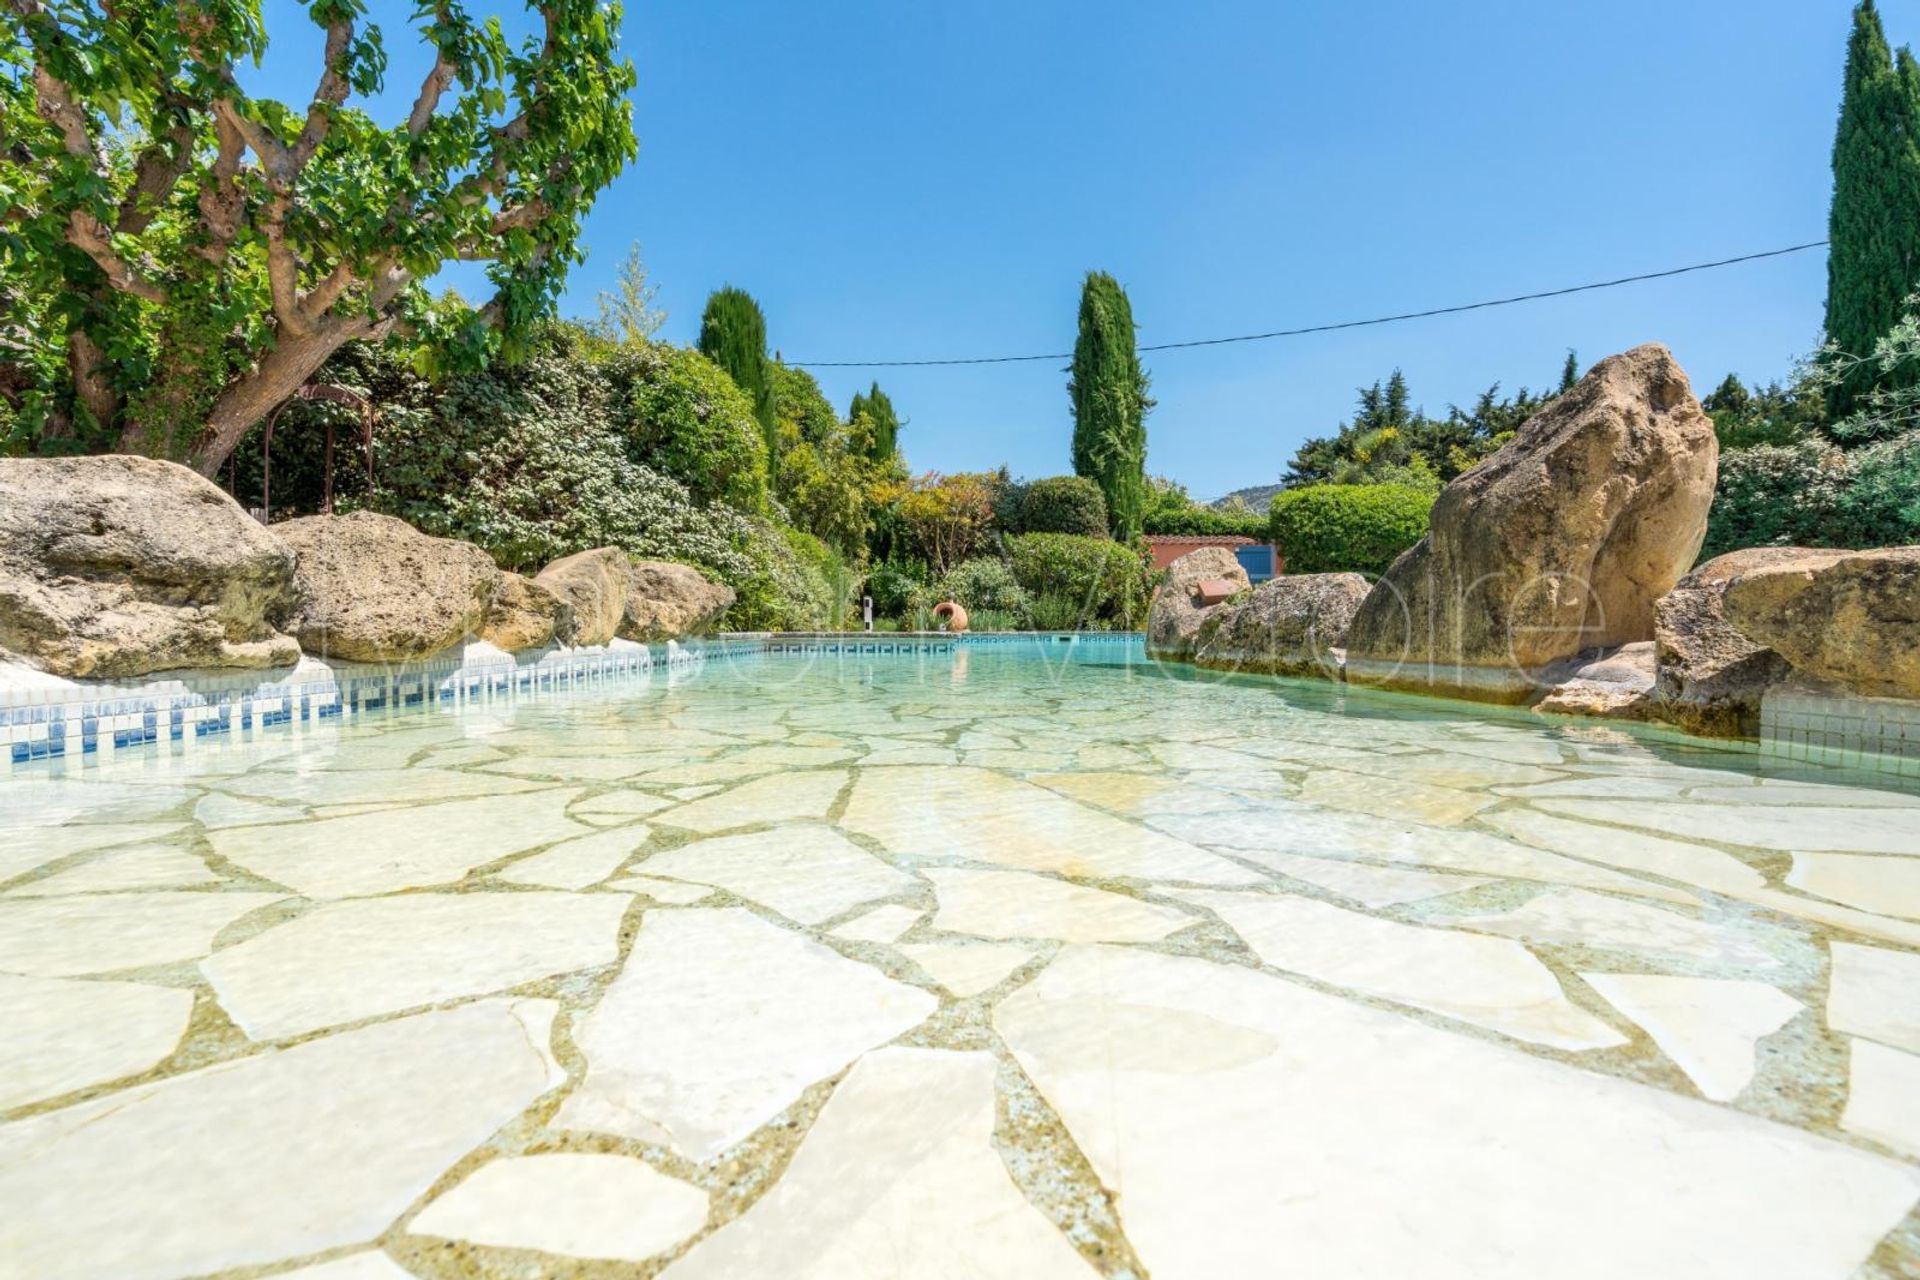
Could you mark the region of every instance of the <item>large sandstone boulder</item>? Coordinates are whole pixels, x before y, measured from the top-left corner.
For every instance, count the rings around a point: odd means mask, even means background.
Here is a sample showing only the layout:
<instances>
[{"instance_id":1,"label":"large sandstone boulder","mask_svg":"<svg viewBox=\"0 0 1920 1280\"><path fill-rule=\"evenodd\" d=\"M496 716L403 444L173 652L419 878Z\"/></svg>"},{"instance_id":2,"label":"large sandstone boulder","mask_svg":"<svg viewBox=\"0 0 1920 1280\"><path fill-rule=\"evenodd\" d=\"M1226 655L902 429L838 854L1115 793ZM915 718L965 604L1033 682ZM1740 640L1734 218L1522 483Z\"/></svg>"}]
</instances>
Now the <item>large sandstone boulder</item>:
<instances>
[{"instance_id":1,"label":"large sandstone boulder","mask_svg":"<svg viewBox=\"0 0 1920 1280\"><path fill-rule=\"evenodd\" d=\"M1779 652L1800 674L1842 685L1862 695L1920 699L1920 546L1874 550L1813 553L1791 560L1750 567L1737 575L1726 587L1725 610L1730 622L1755 642Z\"/></svg>"},{"instance_id":2,"label":"large sandstone boulder","mask_svg":"<svg viewBox=\"0 0 1920 1280\"><path fill-rule=\"evenodd\" d=\"M293 554L213 483L177 464L130 456L0 460L0 648L59 676L125 678L162 670L201 667L263 667L292 664L300 656L293 639L277 629L293 604Z\"/></svg>"},{"instance_id":3,"label":"large sandstone boulder","mask_svg":"<svg viewBox=\"0 0 1920 1280\"><path fill-rule=\"evenodd\" d=\"M1215 610L1223 606L1219 602L1203 603L1202 583L1229 583L1236 592L1250 588L1250 580L1231 549L1217 546L1200 548L1174 560L1168 569L1168 577L1155 596L1149 616L1147 643L1149 654L1158 657L1187 658L1193 654L1201 624Z\"/></svg>"},{"instance_id":4,"label":"large sandstone boulder","mask_svg":"<svg viewBox=\"0 0 1920 1280\"><path fill-rule=\"evenodd\" d=\"M1338 674L1339 656L1333 651L1343 646L1347 630L1371 587L1367 580L1357 572L1284 576L1263 583L1242 599L1213 611L1201 624L1196 638L1195 663L1213 668L1283 675Z\"/></svg>"},{"instance_id":5,"label":"large sandstone boulder","mask_svg":"<svg viewBox=\"0 0 1920 1280\"><path fill-rule=\"evenodd\" d=\"M397 518L366 512L301 518L272 526L297 557L298 610L295 622L301 645L312 656L358 662L390 662L424 658L440 652L478 632L501 582L501 572L486 552L471 544L426 535Z\"/></svg>"},{"instance_id":6,"label":"large sandstone boulder","mask_svg":"<svg viewBox=\"0 0 1920 1280\"><path fill-rule=\"evenodd\" d=\"M628 594L633 584L633 563L629 554L617 547L603 547L580 552L548 564L533 580L568 604L572 612L573 633L567 642L582 646L605 645L618 635L626 615Z\"/></svg>"},{"instance_id":7,"label":"large sandstone boulder","mask_svg":"<svg viewBox=\"0 0 1920 1280\"><path fill-rule=\"evenodd\" d=\"M1665 347L1653 343L1599 362L1582 380L1521 427L1514 440L1448 485L1435 505L1429 536L1396 560L1357 615L1348 640L1348 678L1499 700L1524 701L1536 690L1539 669L1589 650L1653 639L1654 607L1692 563L1703 540L1717 469L1717 445L1712 425L1691 392L1686 376Z\"/></svg>"},{"instance_id":8,"label":"large sandstone boulder","mask_svg":"<svg viewBox=\"0 0 1920 1280\"><path fill-rule=\"evenodd\" d=\"M620 636L628 640L653 641L672 639L709 630L736 599L732 589L707 578L694 568L669 562L639 561L632 564L632 574Z\"/></svg>"},{"instance_id":9,"label":"large sandstone boulder","mask_svg":"<svg viewBox=\"0 0 1920 1280\"><path fill-rule=\"evenodd\" d=\"M573 633L573 607L546 586L516 573L505 573L485 615L480 638L507 652L514 652L546 646L557 640L568 641Z\"/></svg>"},{"instance_id":10,"label":"large sandstone boulder","mask_svg":"<svg viewBox=\"0 0 1920 1280\"><path fill-rule=\"evenodd\" d=\"M1791 674L1791 666L1779 652L1754 640L1727 617L1725 598L1729 584L1746 572L1830 561L1831 553L1798 548L1754 548L1721 555L1695 568L1656 604L1657 675L1652 715L1694 734L1716 737L1754 737L1759 733L1761 701L1767 690Z\"/></svg>"}]
</instances>

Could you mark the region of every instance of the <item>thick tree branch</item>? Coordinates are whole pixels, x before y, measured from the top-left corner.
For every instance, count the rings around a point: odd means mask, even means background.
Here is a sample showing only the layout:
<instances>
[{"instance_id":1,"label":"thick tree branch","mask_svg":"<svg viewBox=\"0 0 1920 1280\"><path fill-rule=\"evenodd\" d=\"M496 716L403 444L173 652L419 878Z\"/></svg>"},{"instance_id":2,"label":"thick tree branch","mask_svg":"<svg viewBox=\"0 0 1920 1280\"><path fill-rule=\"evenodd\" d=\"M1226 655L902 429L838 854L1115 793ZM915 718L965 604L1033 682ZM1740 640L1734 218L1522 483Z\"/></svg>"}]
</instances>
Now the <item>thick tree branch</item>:
<instances>
[{"instance_id":1,"label":"thick tree branch","mask_svg":"<svg viewBox=\"0 0 1920 1280\"><path fill-rule=\"evenodd\" d=\"M208 179L199 196L200 221L204 242L197 251L210 262L217 264L224 261L240 229L245 202L245 191L239 180L240 163L246 149L244 136L228 118L215 111L214 126L218 148Z\"/></svg>"},{"instance_id":2,"label":"thick tree branch","mask_svg":"<svg viewBox=\"0 0 1920 1280\"><path fill-rule=\"evenodd\" d=\"M310 323L317 322L346 292L357 281L358 277L350 262L342 261L324 279L301 295L299 302L302 313Z\"/></svg>"},{"instance_id":3,"label":"thick tree branch","mask_svg":"<svg viewBox=\"0 0 1920 1280\"><path fill-rule=\"evenodd\" d=\"M440 98L453 79L457 68L443 53L438 56L434 65L425 78L409 114L408 129L411 136L418 137L425 132L432 119Z\"/></svg>"},{"instance_id":4,"label":"thick tree branch","mask_svg":"<svg viewBox=\"0 0 1920 1280\"><path fill-rule=\"evenodd\" d=\"M316 89L301 133L287 153L292 172L287 175L289 179L307 164L323 142L330 127L334 110L344 102L349 90L347 79L342 73L354 32L353 22L348 18L328 23L323 73Z\"/></svg>"},{"instance_id":5,"label":"thick tree branch","mask_svg":"<svg viewBox=\"0 0 1920 1280\"><path fill-rule=\"evenodd\" d=\"M293 206L290 193L276 190L266 203L261 213L261 227L267 246L267 271L273 310L283 334L297 336L306 334L310 328L300 304L299 263L286 238L284 223Z\"/></svg>"},{"instance_id":6,"label":"thick tree branch","mask_svg":"<svg viewBox=\"0 0 1920 1280\"><path fill-rule=\"evenodd\" d=\"M75 100L68 86L36 62L33 73L40 112L59 132L64 147L71 156L85 162L97 172L103 168L103 162L92 140L84 111Z\"/></svg>"},{"instance_id":7,"label":"thick tree branch","mask_svg":"<svg viewBox=\"0 0 1920 1280\"><path fill-rule=\"evenodd\" d=\"M178 120L168 128L164 136L156 139L145 148L136 164L134 181L122 200L114 229L121 234L136 234L146 229L193 160L195 138L193 128L183 120Z\"/></svg>"},{"instance_id":8,"label":"thick tree branch","mask_svg":"<svg viewBox=\"0 0 1920 1280\"><path fill-rule=\"evenodd\" d=\"M93 260L116 290L155 303L165 302L166 294L162 288L123 259L112 245L110 229L90 212L75 209L69 216L67 240Z\"/></svg>"}]
</instances>

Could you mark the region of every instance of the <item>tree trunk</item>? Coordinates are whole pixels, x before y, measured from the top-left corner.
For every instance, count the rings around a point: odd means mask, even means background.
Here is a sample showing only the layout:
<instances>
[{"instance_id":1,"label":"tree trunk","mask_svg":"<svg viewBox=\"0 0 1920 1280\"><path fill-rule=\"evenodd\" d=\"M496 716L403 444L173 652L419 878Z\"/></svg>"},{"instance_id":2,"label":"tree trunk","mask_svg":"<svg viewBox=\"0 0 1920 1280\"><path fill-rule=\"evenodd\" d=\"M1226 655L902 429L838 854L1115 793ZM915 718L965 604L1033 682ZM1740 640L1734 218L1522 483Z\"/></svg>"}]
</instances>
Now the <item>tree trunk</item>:
<instances>
[{"instance_id":1,"label":"tree trunk","mask_svg":"<svg viewBox=\"0 0 1920 1280\"><path fill-rule=\"evenodd\" d=\"M68 364L76 399L92 418L97 427L111 427L118 415L118 398L108 379L108 362L104 352L83 329L76 326L68 333Z\"/></svg>"},{"instance_id":2,"label":"tree trunk","mask_svg":"<svg viewBox=\"0 0 1920 1280\"><path fill-rule=\"evenodd\" d=\"M211 479L250 429L309 380L333 352L346 342L369 331L363 321L350 324L326 324L303 336L284 338L245 377L225 388L216 401L206 426L189 451L186 463Z\"/></svg>"}]
</instances>

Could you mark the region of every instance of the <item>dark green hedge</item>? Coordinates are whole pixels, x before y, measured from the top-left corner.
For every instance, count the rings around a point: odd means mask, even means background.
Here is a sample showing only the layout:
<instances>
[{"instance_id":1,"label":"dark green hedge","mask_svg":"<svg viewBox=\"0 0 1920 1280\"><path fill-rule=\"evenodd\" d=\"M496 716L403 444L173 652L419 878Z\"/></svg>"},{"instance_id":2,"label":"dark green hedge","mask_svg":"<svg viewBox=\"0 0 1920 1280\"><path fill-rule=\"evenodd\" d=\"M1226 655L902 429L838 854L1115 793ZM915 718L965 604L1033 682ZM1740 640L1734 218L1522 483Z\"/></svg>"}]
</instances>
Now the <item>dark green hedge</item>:
<instances>
[{"instance_id":1,"label":"dark green hedge","mask_svg":"<svg viewBox=\"0 0 1920 1280\"><path fill-rule=\"evenodd\" d=\"M1377 575L1384 572L1401 552L1414 544L1426 533L1435 496L1423 490L1399 485L1318 485L1285 490L1273 499L1268 535L1281 549L1289 574L1351 571Z\"/></svg>"},{"instance_id":2,"label":"dark green hedge","mask_svg":"<svg viewBox=\"0 0 1920 1280\"><path fill-rule=\"evenodd\" d=\"M1044 533L1106 538L1109 530L1108 508L1102 492L1091 479L1067 474L1007 486L995 515L1003 533L1014 535Z\"/></svg>"}]
</instances>

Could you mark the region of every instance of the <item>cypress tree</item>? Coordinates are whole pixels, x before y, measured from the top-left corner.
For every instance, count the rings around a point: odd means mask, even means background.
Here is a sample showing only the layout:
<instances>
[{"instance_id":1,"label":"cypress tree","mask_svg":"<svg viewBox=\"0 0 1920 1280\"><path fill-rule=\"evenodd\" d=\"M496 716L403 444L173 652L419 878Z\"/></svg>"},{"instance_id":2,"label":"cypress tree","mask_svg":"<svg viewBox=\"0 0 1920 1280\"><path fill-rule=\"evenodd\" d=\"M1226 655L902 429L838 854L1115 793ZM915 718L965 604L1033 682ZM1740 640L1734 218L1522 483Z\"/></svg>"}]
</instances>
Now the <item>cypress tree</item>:
<instances>
[{"instance_id":1,"label":"cypress tree","mask_svg":"<svg viewBox=\"0 0 1920 1280\"><path fill-rule=\"evenodd\" d=\"M898 447L898 436L901 423L889 397L874 382L864 401L864 407L872 423L874 432L870 457L875 461L884 463L892 458Z\"/></svg>"},{"instance_id":2,"label":"cypress tree","mask_svg":"<svg viewBox=\"0 0 1920 1280\"><path fill-rule=\"evenodd\" d=\"M1905 48L1896 67L1873 0L1861 0L1853 14L1840 115L1833 152L1834 191L1830 212L1829 282L1825 334L1844 356L1865 357L1898 321L1907 298L1920 284L1920 146L1914 131L1920 116L1920 71ZM1843 417L1874 384L1872 370L1859 365L1829 393L1833 415Z\"/></svg>"},{"instance_id":3,"label":"cypress tree","mask_svg":"<svg viewBox=\"0 0 1920 1280\"><path fill-rule=\"evenodd\" d=\"M1580 372L1577 354L1573 349L1569 349L1563 367L1559 387L1559 392L1563 393L1570 390L1577 384Z\"/></svg>"},{"instance_id":4,"label":"cypress tree","mask_svg":"<svg viewBox=\"0 0 1920 1280\"><path fill-rule=\"evenodd\" d=\"M1148 493L1145 475L1147 445L1145 417L1154 404L1148 395L1150 380L1138 358L1134 320L1126 293L1113 277L1103 272L1090 272L1084 281L1068 390L1073 412L1072 462L1076 474L1092 479L1103 491L1114 536L1130 541L1141 533Z\"/></svg>"},{"instance_id":5,"label":"cypress tree","mask_svg":"<svg viewBox=\"0 0 1920 1280\"><path fill-rule=\"evenodd\" d=\"M752 402L756 420L760 423L766 444L768 473L771 478L777 467L777 434L773 374L768 360L765 317L756 301L746 292L728 285L710 295L703 317L698 343L699 350L726 371Z\"/></svg>"}]
</instances>

